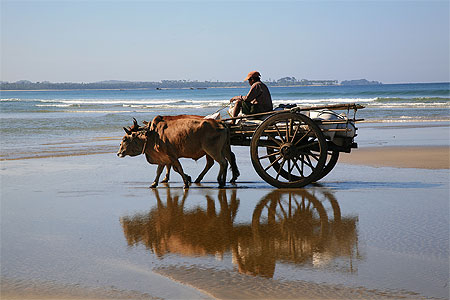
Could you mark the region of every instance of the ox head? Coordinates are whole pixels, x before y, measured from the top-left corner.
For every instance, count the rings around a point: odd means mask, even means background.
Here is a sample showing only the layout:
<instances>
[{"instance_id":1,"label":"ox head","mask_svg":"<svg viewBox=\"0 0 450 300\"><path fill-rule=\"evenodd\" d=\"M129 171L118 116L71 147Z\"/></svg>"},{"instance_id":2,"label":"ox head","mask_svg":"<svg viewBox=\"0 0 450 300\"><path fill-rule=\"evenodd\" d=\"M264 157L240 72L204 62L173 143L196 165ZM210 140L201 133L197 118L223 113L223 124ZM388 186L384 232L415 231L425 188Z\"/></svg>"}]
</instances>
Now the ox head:
<instances>
[{"instance_id":1,"label":"ox head","mask_svg":"<svg viewBox=\"0 0 450 300\"><path fill-rule=\"evenodd\" d=\"M122 139L120 147L118 152L117 155L118 156L122 158L128 155L131 156L136 156L142 154L145 142L145 134L138 132L130 132L130 134L126 134Z\"/></svg>"},{"instance_id":2,"label":"ox head","mask_svg":"<svg viewBox=\"0 0 450 300\"><path fill-rule=\"evenodd\" d=\"M126 155L132 156L136 156L143 153L143 150L146 138L145 134L140 130L144 129L138 125L137 120L133 117L133 125L129 128L123 127L126 134L122 139L119 151L118 150L117 156L122 157L128 156Z\"/></svg>"}]
</instances>

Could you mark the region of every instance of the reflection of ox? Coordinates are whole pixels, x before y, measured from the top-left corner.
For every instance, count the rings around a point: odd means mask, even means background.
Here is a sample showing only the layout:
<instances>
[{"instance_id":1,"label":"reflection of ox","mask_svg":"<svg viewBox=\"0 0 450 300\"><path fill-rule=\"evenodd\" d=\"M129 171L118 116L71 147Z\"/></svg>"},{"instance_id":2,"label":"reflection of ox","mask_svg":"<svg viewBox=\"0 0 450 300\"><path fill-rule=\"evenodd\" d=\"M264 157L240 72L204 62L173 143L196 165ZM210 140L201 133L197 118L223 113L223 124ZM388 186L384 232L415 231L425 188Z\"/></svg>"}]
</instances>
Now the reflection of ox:
<instances>
[{"instance_id":1,"label":"reflection of ox","mask_svg":"<svg viewBox=\"0 0 450 300\"><path fill-rule=\"evenodd\" d=\"M229 160L233 174L232 182L234 182L239 175L234 154L231 152L231 148L229 142L229 129L221 122L214 120L195 117L184 116L164 117L158 116L153 119L150 125L143 129L133 130L124 128L127 134L123 137L120 149L117 155L124 158L126 155L135 156L145 153L146 158L149 163L158 165L156 178L150 187L156 187L160 176L165 166L171 166L182 176L185 188L189 187L189 178L184 172L178 159L184 157L196 160L207 155L207 164L202 172L196 180L200 181L213 164L213 159L221 165L217 179L219 186L224 186L226 179L226 171ZM133 126L137 126L137 121Z\"/></svg>"},{"instance_id":2,"label":"reflection of ox","mask_svg":"<svg viewBox=\"0 0 450 300\"><path fill-rule=\"evenodd\" d=\"M167 204L162 202L156 189L155 192L158 206L145 213L121 217L121 223L129 246L143 244L160 258L169 253L187 256L210 255L222 256L227 252L231 252L233 261L240 273L270 278L274 276L276 262L282 262L321 268L329 267L342 272L353 272L355 268L354 258L359 258L357 238L357 217L342 217L338 202L331 193L324 191L322 196L313 194L305 190L285 191L276 190L263 197L256 205L250 220L236 224L235 221L240 202L235 188L231 192L231 199L228 199L226 190L219 190L217 200L206 195L206 207L184 208L187 192L181 197L172 195L167 189ZM325 206L326 202L330 202L331 208ZM216 200L220 207L217 212ZM333 212L329 217L328 212Z\"/></svg>"}]
</instances>

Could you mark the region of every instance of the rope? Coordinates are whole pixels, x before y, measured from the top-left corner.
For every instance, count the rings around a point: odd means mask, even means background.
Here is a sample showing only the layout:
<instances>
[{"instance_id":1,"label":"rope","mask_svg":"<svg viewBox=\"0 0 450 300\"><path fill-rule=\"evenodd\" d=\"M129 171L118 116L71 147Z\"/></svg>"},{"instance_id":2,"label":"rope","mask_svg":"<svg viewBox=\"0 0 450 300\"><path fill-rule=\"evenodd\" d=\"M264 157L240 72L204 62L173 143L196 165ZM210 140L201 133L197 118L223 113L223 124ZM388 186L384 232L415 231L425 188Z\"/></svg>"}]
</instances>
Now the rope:
<instances>
[{"instance_id":1,"label":"rope","mask_svg":"<svg viewBox=\"0 0 450 300\"><path fill-rule=\"evenodd\" d=\"M221 108L214 112L214 114L226 108L227 106L228 108L229 103L226 103L226 104L221 107Z\"/></svg>"}]
</instances>

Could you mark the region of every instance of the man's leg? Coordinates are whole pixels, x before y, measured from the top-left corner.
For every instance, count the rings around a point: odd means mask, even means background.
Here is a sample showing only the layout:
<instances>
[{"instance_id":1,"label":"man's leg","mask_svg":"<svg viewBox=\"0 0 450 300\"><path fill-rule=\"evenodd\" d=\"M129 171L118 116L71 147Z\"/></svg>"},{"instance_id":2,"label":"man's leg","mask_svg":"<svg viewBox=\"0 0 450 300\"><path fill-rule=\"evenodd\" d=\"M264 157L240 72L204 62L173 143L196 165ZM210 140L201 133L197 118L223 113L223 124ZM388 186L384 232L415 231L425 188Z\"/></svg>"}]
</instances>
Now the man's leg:
<instances>
[{"instance_id":1,"label":"man's leg","mask_svg":"<svg viewBox=\"0 0 450 300\"><path fill-rule=\"evenodd\" d=\"M236 100L238 101L235 101L235 105L231 113L232 117L237 117L240 111L241 111L242 103L244 101L240 100ZM236 122L236 120L232 120L231 123L233 126Z\"/></svg>"}]
</instances>

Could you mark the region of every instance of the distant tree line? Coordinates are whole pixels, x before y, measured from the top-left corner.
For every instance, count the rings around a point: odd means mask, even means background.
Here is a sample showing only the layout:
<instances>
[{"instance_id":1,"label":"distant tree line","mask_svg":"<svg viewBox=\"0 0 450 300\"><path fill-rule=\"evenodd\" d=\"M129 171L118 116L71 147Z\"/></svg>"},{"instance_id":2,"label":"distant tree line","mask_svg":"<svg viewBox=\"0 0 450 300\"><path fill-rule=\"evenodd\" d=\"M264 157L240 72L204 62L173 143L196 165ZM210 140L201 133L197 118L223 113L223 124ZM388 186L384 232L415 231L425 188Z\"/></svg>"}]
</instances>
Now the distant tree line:
<instances>
[{"instance_id":1,"label":"distant tree line","mask_svg":"<svg viewBox=\"0 0 450 300\"><path fill-rule=\"evenodd\" d=\"M369 81L365 79L359 79L357 80L349 80L343 81L342 80L341 85L378 85L382 84L381 82L377 81Z\"/></svg>"},{"instance_id":2,"label":"distant tree line","mask_svg":"<svg viewBox=\"0 0 450 300\"><path fill-rule=\"evenodd\" d=\"M121 81L105 81L89 83L74 83L70 82L56 83L46 81L40 82L33 82L25 80L14 82L8 82L4 81L0 82L0 90L30 90L83 89L154 89L177 88L203 88L226 87L246 87L248 86L246 82L231 82L209 81L172 80L163 80L159 82L143 82ZM263 81L269 86L300 86L323 85L337 85L339 84L337 80L310 80L304 79L298 80L294 77L284 77L277 80L271 81ZM376 82L369 82L363 79L364 80L352 81L345 81L341 84L348 84L353 82L355 84L373 84Z\"/></svg>"}]
</instances>

